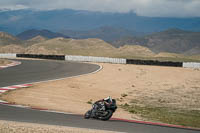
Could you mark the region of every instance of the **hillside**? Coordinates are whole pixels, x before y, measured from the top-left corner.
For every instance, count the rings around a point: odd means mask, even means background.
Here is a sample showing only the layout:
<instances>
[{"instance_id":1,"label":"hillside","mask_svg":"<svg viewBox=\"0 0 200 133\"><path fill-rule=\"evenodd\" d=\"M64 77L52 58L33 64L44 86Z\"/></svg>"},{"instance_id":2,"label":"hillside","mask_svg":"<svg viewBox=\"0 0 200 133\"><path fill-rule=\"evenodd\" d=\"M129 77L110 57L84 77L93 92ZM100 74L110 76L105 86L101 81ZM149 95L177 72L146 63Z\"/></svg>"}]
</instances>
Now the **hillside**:
<instances>
[{"instance_id":1,"label":"hillside","mask_svg":"<svg viewBox=\"0 0 200 133\"><path fill-rule=\"evenodd\" d=\"M125 45L119 48L118 49L118 54L122 56L127 58L138 57L154 57L155 55L155 53L154 53L149 49L145 47L138 45Z\"/></svg>"},{"instance_id":2,"label":"hillside","mask_svg":"<svg viewBox=\"0 0 200 133\"><path fill-rule=\"evenodd\" d=\"M23 46L27 47L37 43L43 42L49 39L39 35L37 36L25 41L24 42Z\"/></svg>"},{"instance_id":3,"label":"hillside","mask_svg":"<svg viewBox=\"0 0 200 133\"><path fill-rule=\"evenodd\" d=\"M3 46L11 44L19 44L23 42L19 39L9 34L4 32L0 32L0 46Z\"/></svg>"},{"instance_id":4,"label":"hillside","mask_svg":"<svg viewBox=\"0 0 200 133\"><path fill-rule=\"evenodd\" d=\"M95 56L117 57L124 57L128 58L139 57L154 57L155 55L152 51L147 48L141 46L135 45L134 46L128 45L123 46L119 48L116 48L102 40L98 39L79 39L79 40L60 38L54 38L56 39L52 39L39 43L35 44L30 47L29 46L26 50L26 53L39 54L43 53L44 54L61 54L76 55Z\"/></svg>"},{"instance_id":5,"label":"hillside","mask_svg":"<svg viewBox=\"0 0 200 133\"><path fill-rule=\"evenodd\" d=\"M113 47L112 45L100 39L93 38L85 39L75 39L59 37L51 39L48 39L40 35L39 35L28 40L26 40L22 41L13 36L6 33L2 33L1 35L1 39L5 42L7 41L7 43L4 43L5 45L0 46L0 52L3 53L22 53L43 54L61 54L76 55L97 56L118 57L135 57L140 56L145 57L150 56L154 56L154 53L147 48L140 46L135 46L137 45L131 46L125 45L125 46L118 48ZM16 41L19 44L15 44Z\"/></svg>"},{"instance_id":6,"label":"hillside","mask_svg":"<svg viewBox=\"0 0 200 133\"><path fill-rule=\"evenodd\" d=\"M34 42L38 43L39 42L46 41L48 39L42 36L38 35L38 36L32 38L26 41Z\"/></svg>"},{"instance_id":7,"label":"hillside","mask_svg":"<svg viewBox=\"0 0 200 133\"><path fill-rule=\"evenodd\" d=\"M81 31L75 30L63 30L59 32L65 35L67 35L73 38L82 39L93 38L97 38L101 39L105 41L113 41L119 38L129 36L135 35L136 36L142 35L144 33L140 33L132 30L128 30L124 28L115 27L109 26L104 26L90 30L85 30Z\"/></svg>"},{"instance_id":8,"label":"hillside","mask_svg":"<svg viewBox=\"0 0 200 133\"><path fill-rule=\"evenodd\" d=\"M189 55L195 55L200 54L200 46L195 46L197 47L194 47L184 53L184 54Z\"/></svg>"},{"instance_id":9,"label":"hillside","mask_svg":"<svg viewBox=\"0 0 200 133\"><path fill-rule=\"evenodd\" d=\"M151 35L147 36L148 40L149 40L146 46L157 52L158 50L159 52L162 51L178 53L183 53L190 50L191 49L195 47L200 46L200 32L193 32L185 31L177 29L171 29L163 32L155 33Z\"/></svg>"},{"instance_id":10,"label":"hillside","mask_svg":"<svg viewBox=\"0 0 200 133\"><path fill-rule=\"evenodd\" d=\"M143 46L149 41L144 37L140 37L130 36L126 36L128 37L123 37L113 41L111 43L113 46L118 47L123 46L128 44L129 45L139 45Z\"/></svg>"},{"instance_id":11,"label":"hillside","mask_svg":"<svg viewBox=\"0 0 200 133\"><path fill-rule=\"evenodd\" d=\"M183 58L184 56L184 55L173 53L162 52L157 54L156 53L155 57L163 57L176 58Z\"/></svg>"},{"instance_id":12,"label":"hillside","mask_svg":"<svg viewBox=\"0 0 200 133\"><path fill-rule=\"evenodd\" d=\"M54 38L56 39L52 39L39 43L35 44L27 48L26 53L32 53L36 54L40 53L49 54L62 54L75 55L79 55L96 56L114 56L116 53L116 48L115 48L111 45L107 43L102 40L98 39L82 39L78 40L62 38Z\"/></svg>"},{"instance_id":13,"label":"hillside","mask_svg":"<svg viewBox=\"0 0 200 133\"><path fill-rule=\"evenodd\" d=\"M4 43L0 46L0 53L16 53L39 54L56 54L61 55L59 54L73 55L94 56L117 57L121 58L144 59L168 60L175 61L195 61L200 59L199 56L199 50L200 52L199 46L194 47L190 49L182 54L175 53L169 52L160 52L156 54L156 53L152 51L150 47L154 46L154 43L150 45L146 46L150 42L146 43L144 40L142 45L137 45L136 46L137 42L142 41L141 36L138 40L134 40L135 45L131 43L131 38L130 36L128 41L123 45L118 48L117 48L106 42L100 39L93 38L85 39L75 39L59 37L51 39L47 39L47 38L41 36L37 36L31 39L24 41L19 40L18 38L14 37L11 35L2 32L0 38ZM171 38L168 36L170 35L166 36L160 33L161 39L168 37L167 40ZM151 41L155 39L153 35L146 36L146 37L153 36ZM172 39L174 38L170 32L170 34ZM158 36L158 34L153 34L156 36ZM183 54L191 55L187 56ZM198 39L195 41L198 42ZM144 39L148 40L148 38ZM190 54L193 53L193 55Z\"/></svg>"},{"instance_id":14,"label":"hillside","mask_svg":"<svg viewBox=\"0 0 200 133\"><path fill-rule=\"evenodd\" d=\"M45 30L41 30L31 29L32 30L27 30L17 35L17 37L21 39L22 40L28 40L38 36L42 36L42 37L51 39L53 38L60 37L69 38L69 37L60 33L56 33L48 30L43 29Z\"/></svg>"},{"instance_id":15,"label":"hillside","mask_svg":"<svg viewBox=\"0 0 200 133\"><path fill-rule=\"evenodd\" d=\"M159 32L144 36L145 37L128 37L120 39L116 41L113 41L112 44L117 47L122 46L126 44L135 45L135 44L147 47L151 49L153 51L157 53L162 52L176 53L180 54L184 54L184 53L189 55L194 54L200 54L200 50L195 49L200 47L200 32L196 32L186 31L178 29L171 29L161 32Z\"/></svg>"},{"instance_id":16,"label":"hillside","mask_svg":"<svg viewBox=\"0 0 200 133\"><path fill-rule=\"evenodd\" d=\"M19 45L10 44L12 45L1 46L0 49L0 53L24 53L25 52L25 48Z\"/></svg>"}]
</instances>

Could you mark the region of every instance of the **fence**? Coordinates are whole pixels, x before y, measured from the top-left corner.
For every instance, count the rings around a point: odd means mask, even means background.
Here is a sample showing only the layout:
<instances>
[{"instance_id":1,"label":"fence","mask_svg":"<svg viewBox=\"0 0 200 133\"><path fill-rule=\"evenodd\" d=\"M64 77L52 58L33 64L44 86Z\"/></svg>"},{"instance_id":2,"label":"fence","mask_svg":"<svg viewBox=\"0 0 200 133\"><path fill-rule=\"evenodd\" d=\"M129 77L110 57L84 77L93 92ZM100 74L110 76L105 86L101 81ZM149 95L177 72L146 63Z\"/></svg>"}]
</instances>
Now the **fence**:
<instances>
[{"instance_id":1,"label":"fence","mask_svg":"<svg viewBox=\"0 0 200 133\"><path fill-rule=\"evenodd\" d=\"M101 57L84 56L78 56L66 55L65 58L65 60L69 61L73 61L88 62L94 62L105 63L109 63L122 64L126 64L126 59L119 58L115 58Z\"/></svg>"},{"instance_id":2,"label":"fence","mask_svg":"<svg viewBox=\"0 0 200 133\"><path fill-rule=\"evenodd\" d=\"M4 54L0 54L0 58L16 58L16 54L11 54L8 53Z\"/></svg>"},{"instance_id":3,"label":"fence","mask_svg":"<svg viewBox=\"0 0 200 133\"><path fill-rule=\"evenodd\" d=\"M185 63L184 61L183 66L185 68L200 68L200 63L190 62Z\"/></svg>"}]
</instances>

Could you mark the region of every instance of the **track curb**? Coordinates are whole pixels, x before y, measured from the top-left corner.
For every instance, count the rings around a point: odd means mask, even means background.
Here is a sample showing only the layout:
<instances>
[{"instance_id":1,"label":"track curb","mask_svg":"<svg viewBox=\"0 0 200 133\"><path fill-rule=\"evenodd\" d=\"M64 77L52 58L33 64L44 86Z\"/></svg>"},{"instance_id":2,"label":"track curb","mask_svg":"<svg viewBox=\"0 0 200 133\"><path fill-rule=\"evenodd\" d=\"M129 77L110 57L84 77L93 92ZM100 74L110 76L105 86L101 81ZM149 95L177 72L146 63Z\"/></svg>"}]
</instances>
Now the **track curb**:
<instances>
[{"instance_id":1,"label":"track curb","mask_svg":"<svg viewBox=\"0 0 200 133\"><path fill-rule=\"evenodd\" d=\"M17 61L12 61L12 63L2 66L0 66L0 69L2 69L10 67L16 66L21 64L21 62Z\"/></svg>"},{"instance_id":2,"label":"track curb","mask_svg":"<svg viewBox=\"0 0 200 133\"><path fill-rule=\"evenodd\" d=\"M111 118L111 120L119 121L132 123L143 124L150 125L159 126L166 127L177 128L184 129L193 130L200 131L200 128L187 127L187 126L178 125L163 123L155 122L145 121L135 120L131 120L119 118Z\"/></svg>"}]
</instances>

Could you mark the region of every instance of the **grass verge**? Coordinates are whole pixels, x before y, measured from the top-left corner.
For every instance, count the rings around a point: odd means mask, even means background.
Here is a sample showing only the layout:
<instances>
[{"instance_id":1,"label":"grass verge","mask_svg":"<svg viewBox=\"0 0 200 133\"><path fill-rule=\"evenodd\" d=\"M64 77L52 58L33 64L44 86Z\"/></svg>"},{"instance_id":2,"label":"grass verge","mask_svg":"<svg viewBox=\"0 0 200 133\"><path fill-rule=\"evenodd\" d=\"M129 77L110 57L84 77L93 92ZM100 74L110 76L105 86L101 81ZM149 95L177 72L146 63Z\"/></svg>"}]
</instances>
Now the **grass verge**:
<instances>
[{"instance_id":1,"label":"grass verge","mask_svg":"<svg viewBox=\"0 0 200 133\"><path fill-rule=\"evenodd\" d=\"M186 126L198 128L200 128L200 111L196 110L189 111L169 108L165 107L158 107L144 106L134 105L130 105L126 103L127 104L123 104L119 106L128 112L139 115L142 117L147 119L147 120L163 122L164 123L172 124Z\"/></svg>"}]
</instances>

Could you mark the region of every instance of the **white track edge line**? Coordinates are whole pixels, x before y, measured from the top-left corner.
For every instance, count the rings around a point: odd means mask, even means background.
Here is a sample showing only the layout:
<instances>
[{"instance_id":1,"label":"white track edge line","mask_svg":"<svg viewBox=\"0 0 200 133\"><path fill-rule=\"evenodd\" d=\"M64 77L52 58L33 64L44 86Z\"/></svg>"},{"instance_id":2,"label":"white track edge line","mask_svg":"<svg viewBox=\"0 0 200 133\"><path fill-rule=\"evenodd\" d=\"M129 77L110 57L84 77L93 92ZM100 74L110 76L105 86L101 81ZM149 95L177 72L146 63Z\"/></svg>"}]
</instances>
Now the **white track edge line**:
<instances>
[{"instance_id":1,"label":"white track edge line","mask_svg":"<svg viewBox=\"0 0 200 133\"><path fill-rule=\"evenodd\" d=\"M8 102L1 100L0 99L0 104L3 103L8 103Z\"/></svg>"}]
</instances>

